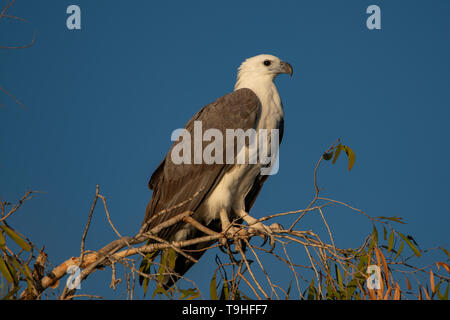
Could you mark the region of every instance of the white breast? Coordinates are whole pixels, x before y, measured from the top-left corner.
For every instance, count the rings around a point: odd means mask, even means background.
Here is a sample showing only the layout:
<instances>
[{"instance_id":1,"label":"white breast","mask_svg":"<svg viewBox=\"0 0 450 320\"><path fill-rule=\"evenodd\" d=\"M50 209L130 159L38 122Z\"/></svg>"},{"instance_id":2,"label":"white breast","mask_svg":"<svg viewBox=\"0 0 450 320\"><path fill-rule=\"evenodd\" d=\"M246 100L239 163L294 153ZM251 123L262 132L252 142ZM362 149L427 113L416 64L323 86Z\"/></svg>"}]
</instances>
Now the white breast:
<instances>
[{"instance_id":1,"label":"white breast","mask_svg":"<svg viewBox=\"0 0 450 320\"><path fill-rule=\"evenodd\" d=\"M218 219L220 209L224 209L230 214L231 209L238 210L244 210L244 203L245 197L250 190L254 182L255 178L259 175L262 165L259 163L255 165L242 164L242 165L235 164L233 169L226 173L210 195L199 209L199 214L202 220L207 224L213 219ZM251 88L257 95L261 103L260 113L258 119L256 130L263 129L268 129L269 133L271 129L279 129L280 123L284 115L281 101L275 86L271 81L271 86L264 88ZM268 144L270 147L270 133L269 135ZM271 150L269 146L267 150Z\"/></svg>"}]
</instances>

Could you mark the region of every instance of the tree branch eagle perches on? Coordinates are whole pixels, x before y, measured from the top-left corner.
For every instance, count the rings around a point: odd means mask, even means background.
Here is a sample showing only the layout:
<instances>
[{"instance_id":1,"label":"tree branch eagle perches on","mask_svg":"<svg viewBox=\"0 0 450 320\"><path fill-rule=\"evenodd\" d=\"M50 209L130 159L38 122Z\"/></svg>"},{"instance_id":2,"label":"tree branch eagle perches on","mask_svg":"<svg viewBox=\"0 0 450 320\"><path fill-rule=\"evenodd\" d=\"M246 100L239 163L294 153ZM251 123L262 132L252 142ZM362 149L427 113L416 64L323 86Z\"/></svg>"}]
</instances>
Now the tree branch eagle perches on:
<instances>
[{"instance_id":1,"label":"tree branch eagle perches on","mask_svg":"<svg viewBox=\"0 0 450 320\"><path fill-rule=\"evenodd\" d=\"M437 249L420 250L412 237L400 233L391 224L405 224L400 217L371 217L363 211L343 202L321 196L318 184L318 170L323 160L336 160L341 150L345 151L349 159L350 169L354 162L353 150L337 141L321 156L314 170L314 197L306 208L264 216L258 222L292 216L291 226L276 231L272 234L276 248L255 245L250 240L255 234L250 233L250 225L232 224L237 230L247 230L233 234L216 232L205 227L192 218L192 212L183 212L145 232L145 226L135 235L131 237L121 235L112 221L106 200L97 187L84 232L81 237L80 256L70 258L57 266L49 269L48 258L43 248L39 250L32 242L8 224L7 220L18 211L23 204L35 196L36 192L29 191L16 205L1 201L0 236L0 269L4 286L3 298L40 299L45 295L49 297L53 294L59 299L73 299L79 297L99 298L98 296L84 293L76 294L76 288L70 288L68 280L61 293L56 294L54 289L59 286L59 280L68 275L77 267L80 271L77 280L82 282L95 271L110 267L112 271L110 286L114 289L122 280L117 277L116 264L124 265L127 298L131 299L135 296L134 287L137 276L141 276L156 284L152 297L158 294L171 298L191 299L204 296L192 279L181 278L195 288L184 289L176 285L169 289L157 285L170 269L171 251L193 259L186 248L194 244L216 242L210 247L220 247L224 253L216 256L216 267L211 269L212 278L209 299L283 299L295 296L301 299L401 299L411 295L419 299L448 298L448 289L449 277L444 272L450 271L447 263L442 261L423 267L416 267L409 261ZM367 217L373 226L373 230L360 247L344 249L336 247L330 226L325 219L325 209L337 206L342 206ZM98 200L102 202L107 219L117 238L99 250L95 251L85 249L85 241ZM202 232L203 236L186 241L168 242L156 236L161 230L180 222L188 223ZM277 268L284 266L293 276L288 288L282 288L271 274L263 259L269 256L274 257L279 262ZM311 230L298 230L299 223L306 214L314 214L323 221L329 241L325 241L316 233ZM154 261L155 272L147 274L135 267L139 258L156 251L162 251L159 263ZM379 289L367 289L366 282L371 275L366 272L369 265L379 266L381 283ZM302 265L293 260L289 250L298 251L301 247L310 264ZM424 285L419 280L417 290L412 291L409 278L411 274L415 279L419 274L428 277L429 285ZM10 239L22 249L16 253L8 245ZM405 247L409 247L413 255L404 256ZM378 236L378 228L383 228L383 237ZM406 288L401 288L401 284L406 278ZM437 248L442 251L448 256L448 252L443 248ZM155 242L144 244L150 239ZM225 257L229 262L222 262Z\"/></svg>"}]
</instances>

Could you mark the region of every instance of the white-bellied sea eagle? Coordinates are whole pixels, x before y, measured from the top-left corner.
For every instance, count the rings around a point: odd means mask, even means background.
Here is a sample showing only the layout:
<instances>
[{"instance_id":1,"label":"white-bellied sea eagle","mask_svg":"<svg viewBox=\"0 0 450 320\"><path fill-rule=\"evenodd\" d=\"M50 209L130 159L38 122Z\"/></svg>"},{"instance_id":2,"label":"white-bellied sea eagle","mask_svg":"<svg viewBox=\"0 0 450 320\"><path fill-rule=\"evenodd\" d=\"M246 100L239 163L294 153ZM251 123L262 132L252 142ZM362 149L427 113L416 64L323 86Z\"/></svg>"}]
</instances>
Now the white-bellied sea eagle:
<instances>
[{"instance_id":1,"label":"white-bellied sea eagle","mask_svg":"<svg viewBox=\"0 0 450 320\"><path fill-rule=\"evenodd\" d=\"M230 225L234 220L244 221L251 226L252 230L264 234L270 234L271 228L259 222L248 214L268 175L260 172L268 163L238 163L225 159L227 153L225 142L221 154L224 158L221 162L208 163L195 161L178 163L173 163L172 152L178 143L175 142L166 156L151 176L149 187L153 192L151 199L147 207L141 231L147 231L184 212L193 212L191 217L203 225L217 232L234 230ZM283 106L277 89L273 81L280 74L294 74L291 65L272 55L263 54L247 59L240 65L234 90L200 109L186 124L185 131L195 136L195 123L201 123L202 130L215 129L225 137L227 129L242 130L254 129L258 133L262 129L278 129L280 143L283 134L284 122ZM191 224L183 221L161 230L156 236L167 241L182 241L196 238L206 235ZM169 271L177 275L164 277L162 285L167 288L173 285L195 262L177 253L174 270ZM201 243L184 248L191 257L198 260L211 243ZM144 258L141 267L142 272L147 272L150 262ZM237 150L239 144L234 150L234 160L241 150ZM246 151L249 147L248 140L243 147ZM211 142L203 141L203 149ZM194 160L196 150L192 150L191 156ZM264 142L270 144L270 134Z\"/></svg>"}]
</instances>

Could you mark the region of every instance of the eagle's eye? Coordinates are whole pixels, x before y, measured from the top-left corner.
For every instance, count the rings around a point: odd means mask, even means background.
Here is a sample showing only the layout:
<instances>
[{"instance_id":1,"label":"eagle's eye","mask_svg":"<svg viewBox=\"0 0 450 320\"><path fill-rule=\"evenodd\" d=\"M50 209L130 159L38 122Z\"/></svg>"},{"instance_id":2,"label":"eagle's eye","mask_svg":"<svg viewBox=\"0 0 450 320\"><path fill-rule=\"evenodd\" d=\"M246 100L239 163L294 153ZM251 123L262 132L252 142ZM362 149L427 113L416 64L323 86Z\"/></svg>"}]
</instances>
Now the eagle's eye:
<instances>
[{"instance_id":1,"label":"eagle's eye","mask_svg":"<svg viewBox=\"0 0 450 320\"><path fill-rule=\"evenodd\" d=\"M266 60L262 63L266 66L270 66L271 65L271 61L270 60Z\"/></svg>"}]
</instances>

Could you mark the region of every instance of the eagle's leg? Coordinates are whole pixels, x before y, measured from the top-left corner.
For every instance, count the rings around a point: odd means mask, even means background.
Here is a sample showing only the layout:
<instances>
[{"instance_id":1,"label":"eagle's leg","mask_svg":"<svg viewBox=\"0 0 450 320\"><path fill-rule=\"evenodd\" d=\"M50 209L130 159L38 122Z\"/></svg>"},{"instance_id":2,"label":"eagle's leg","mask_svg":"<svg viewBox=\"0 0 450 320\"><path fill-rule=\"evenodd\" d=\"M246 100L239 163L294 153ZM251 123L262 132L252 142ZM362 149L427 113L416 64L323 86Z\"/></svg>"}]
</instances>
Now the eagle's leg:
<instances>
[{"instance_id":1,"label":"eagle's leg","mask_svg":"<svg viewBox=\"0 0 450 320\"><path fill-rule=\"evenodd\" d=\"M222 233L226 236L220 240L221 245L225 245L228 237L233 237L237 236L244 237L248 236L248 235L245 229L232 226L230 221L226 210L221 208L220 213L220 217L222 228Z\"/></svg>"},{"instance_id":2,"label":"eagle's leg","mask_svg":"<svg viewBox=\"0 0 450 320\"><path fill-rule=\"evenodd\" d=\"M249 229L250 233L255 233L260 234L265 240L267 236L270 237L270 243L273 249L274 245L274 241L273 232L275 231L282 230L283 228L280 224L276 223L274 223L269 226L266 225L259 221L253 217L247 212L243 210L238 210L238 215L249 225Z\"/></svg>"}]
</instances>

